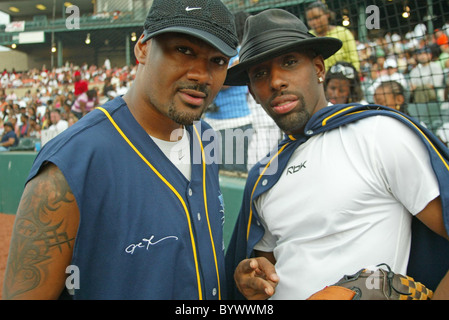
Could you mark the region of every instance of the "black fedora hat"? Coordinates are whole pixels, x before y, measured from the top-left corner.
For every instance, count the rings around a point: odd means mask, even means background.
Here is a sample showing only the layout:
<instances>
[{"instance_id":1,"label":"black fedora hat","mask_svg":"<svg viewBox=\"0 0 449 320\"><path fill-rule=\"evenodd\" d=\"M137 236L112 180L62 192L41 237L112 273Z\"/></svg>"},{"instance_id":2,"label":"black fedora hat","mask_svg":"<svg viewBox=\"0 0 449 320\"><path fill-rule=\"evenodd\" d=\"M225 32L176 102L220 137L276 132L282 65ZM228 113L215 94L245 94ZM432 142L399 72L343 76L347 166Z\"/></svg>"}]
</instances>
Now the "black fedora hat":
<instances>
[{"instance_id":1,"label":"black fedora hat","mask_svg":"<svg viewBox=\"0 0 449 320\"><path fill-rule=\"evenodd\" d=\"M229 69L225 83L227 85L246 85L249 81L246 70L252 66L289 52L310 49L320 55L325 59L331 56L341 48L342 43L339 39L328 37L317 37L310 33L304 23L294 15L282 9L268 9L256 15L248 17L245 24L245 31L239 56L240 63Z\"/></svg>"}]
</instances>

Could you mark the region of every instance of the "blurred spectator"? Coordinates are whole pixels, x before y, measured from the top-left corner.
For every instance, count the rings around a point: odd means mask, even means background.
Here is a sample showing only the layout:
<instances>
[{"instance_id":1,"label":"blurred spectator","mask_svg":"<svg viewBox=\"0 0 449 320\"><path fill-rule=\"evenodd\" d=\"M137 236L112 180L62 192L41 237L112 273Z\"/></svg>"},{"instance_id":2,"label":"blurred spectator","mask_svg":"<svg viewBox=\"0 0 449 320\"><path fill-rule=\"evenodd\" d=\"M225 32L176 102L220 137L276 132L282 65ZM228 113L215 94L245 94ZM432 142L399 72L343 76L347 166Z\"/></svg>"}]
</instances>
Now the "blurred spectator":
<instances>
[{"instance_id":1,"label":"blurred spectator","mask_svg":"<svg viewBox=\"0 0 449 320\"><path fill-rule=\"evenodd\" d=\"M414 35L414 39L418 40L416 41L425 40L426 35L427 31L427 28L425 24L423 23L418 23L415 27L413 31Z\"/></svg>"},{"instance_id":2,"label":"blurred spectator","mask_svg":"<svg viewBox=\"0 0 449 320\"><path fill-rule=\"evenodd\" d=\"M35 138L41 138L41 129L40 125L37 121L36 117L35 116L31 116L29 119L29 122L30 126L28 132L28 137Z\"/></svg>"},{"instance_id":3,"label":"blurred spectator","mask_svg":"<svg viewBox=\"0 0 449 320\"><path fill-rule=\"evenodd\" d=\"M438 58L439 61L443 70L449 68L449 46L448 44L444 44L440 46L441 50L441 53L439 57Z\"/></svg>"},{"instance_id":4,"label":"blurred spectator","mask_svg":"<svg viewBox=\"0 0 449 320\"><path fill-rule=\"evenodd\" d=\"M418 63L416 59L416 55L414 54L413 50L406 50L404 54L405 54L407 64L407 68L405 72L404 70L404 74L408 74L415 68Z\"/></svg>"},{"instance_id":5,"label":"blurred spectator","mask_svg":"<svg viewBox=\"0 0 449 320\"><path fill-rule=\"evenodd\" d=\"M325 76L324 85L326 96L328 101L333 104L362 103L366 103L357 71L352 64L344 61L339 61L328 70Z\"/></svg>"},{"instance_id":6,"label":"blurred spectator","mask_svg":"<svg viewBox=\"0 0 449 320\"><path fill-rule=\"evenodd\" d=\"M112 100L115 96L115 87L113 83L112 85L112 79L111 77L107 77L104 82L103 91L102 93L104 97L107 97L107 100Z\"/></svg>"},{"instance_id":7,"label":"blurred spectator","mask_svg":"<svg viewBox=\"0 0 449 320\"><path fill-rule=\"evenodd\" d=\"M406 79L404 75L398 71L398 66L396 60L393 58L389 58L385 60L383 68L387 72L384 74L379 76L368 89L367 95L373 95L378 86L383 82L393 81L397 81L406 90L408 90L408 84Z\"/></svg>"},{"instance_id":8,"label":"blurred spectator","mask_svg":"<svg viewBox=\"0 0 449 320\"><path fill-rule=\"evenodd\" d=\"M50 110L46 110L44 115L42 116L41 125L42 130L47 130L52 124L50 112Z\"/></svg>"},{"instance_id":9,"label":"blurred spectator","mask_svg":"<svg viewBox=\"0 0 449 320\"><path fill-rule=\"evenodd\" d=\"M75 114L78 119L80 119L89 112L91 111L97 106L98 102L97 96L97 92L95 89L91 89L78 96L78 97L72 107L72 113Z\"/></svg>"},{"instance_id":10,"label":"blurred spectator","mask_svg":"<svg viewBox=\"0 0 449 320\"><path fill-rule=\"evenodd\" d=\"M61 133L63 131L68 128L68 123L67 121L62 119L61 117L61 113L59 109L55 109L50 112L51 126L47 129L50 130L56 131L57 134Z\"/></svg>"},{"instance_id":11,"label":"blurred spectator","mask_svg":"<svg viewBox=\"0 0 449 320\"><path fill-rule=\"evenodd\" d=\"M418 64L410 73L410 89L413 95L413 103L423 103L440 100L443 100L444 92L444 79L443 70L438 62L431 61L432 57L430 48L426 47L417 50L417 56ZM439 97L441 91L441 99Z\"/></svg>"},{"instance_id":12,"label":"blurred spectator","mask_svg":"<svg viewBox=\"0 0 449 320\"><path fill-rule=\"evenodd\" d=\"M70 113L68 117L68 121L67 119L68 125L69 127L76 123L78 120L78 118L72 113Z\"/></svg>"},{"instance_id":13,"label":"blurred spectator","mask_svg":"<svg viewBox=\"0 0 449 320\"><path fill-rule=\"evenodd\" d=\"M107 70L111 70L112 66L111 65L110 59L108 58L106 58L104 64L104 68Z\"/></svg>"},{"instance_id":14,"label":"blurred spectator","mask_svg":"<svg viewBox=\"0 0 449 320\"><path fill-rule=\"evenodd\" d=\"M26 137L28 136L29 128L30 130L29 116L26 114L22 114L20 115L21 119L21 123L19 126L19 138Z\"/></svg>"},{"instance_id":15,"label":"blurred spectator","mask_svg":"<svg viewBox=\"0 0 449 320\"><path fill-rule=\"evenodd\" d=\"M374 103L380 105L386 106L407 114L407 109L406 96L405 91L403 87L399 82L395 81L386 81L379 84L376 89L374 95Z\"/></svg>"},{"instance_id":16,"label":"blurred spectator","mask_svg":"<svg viewBox=\"0 0 449 320\"><path fill-rule=\"evenodd\" d=\"M349 30L342 26L330 25L331 15L327 5L320 1L317 1L310 4L306 9L306 16L307 22L311 30L310 32L320 37L326 36L327 37L332 37L340 39L343 43L343 47L332 56L325 60L326 70L327 70L338 61L345 61L351 63L358 72L360 69L360 64L355 40L353 35Z\"/></svg>"},{"instance_id":17,"label":"blurred spectator","mask_svg":"<svg viewBox=\"0 0 449 320\"><path fill-rule=\"evenodd\" d=\"M10 122L12 124L14 132L18 138L19 134L19 128L17 123L18 121L17 122L17 117L14 113L10 118L9 116L9 121L7 122Z\"/></svg>"},{"instance_id":18,"label":"blurred spectator","mask_svg":"<svg viewBox=\"0 0 449 320\"><path fill-rule=\"evenodd\" d=\"M116 92L117 96L125 95L128 90L128 85L127 81L120 81L120 85L117 89Z\"/></svg>"},{"instance_id":19,"label":"blurred spectator","mask_svg":"<svg viewBox=\"0 0 449 320\"><path fill-rule=\"evenodd\" d=\"M6 97L6 101L10 101L12 102L17 100L17 96L14 91L11 91L10 94L9 93Z\"/></svg>"},{"instance_id":20,"label":"blurred spectator","mask_svg":"<svg viewBox=\"0 0 449 320\"><path fill-rule=\"evenodd\" d=\"M75 78L74 87L74 93L75 97L77 97L82 94L88 90L88 82L82 79L81 73L79 70L74 73L74 80Z\"/></svg>"},{"instance_id":21,"label":"blurred spectator","mask_svg":"<svg viewBox=\"0 0 449 320\"><path fill-rule=\"evenodd\" d=\"M443 30L439 29L435 29L435 34L436 44L440 46L449 44L449 39L448 37Z\"/></svg>"},{"instance_id":22,"label":"blurred spectator","mask_svg":"<svg viewBox=\"0 0 449 320\"><path fill-rule=\"evenodd\" d=\"M17 146L19 140L14 130L14 125L10 122L5 122L4 125L4 131L0 141L0 152L9 151L9 148Z\"/></svg>"},{"instance_id":23,"label":"blurred spectator","mask_svg":"<svg viewBox=\"0 0 449 320\"><path fill-rule=\"evenodd\" d=\"M4 108L2 112L2 119L5 121L3 122L8 122L9 120L14 114L13 108L11 104L8 104L4 105Z\"/></svg>"}]
</instances>

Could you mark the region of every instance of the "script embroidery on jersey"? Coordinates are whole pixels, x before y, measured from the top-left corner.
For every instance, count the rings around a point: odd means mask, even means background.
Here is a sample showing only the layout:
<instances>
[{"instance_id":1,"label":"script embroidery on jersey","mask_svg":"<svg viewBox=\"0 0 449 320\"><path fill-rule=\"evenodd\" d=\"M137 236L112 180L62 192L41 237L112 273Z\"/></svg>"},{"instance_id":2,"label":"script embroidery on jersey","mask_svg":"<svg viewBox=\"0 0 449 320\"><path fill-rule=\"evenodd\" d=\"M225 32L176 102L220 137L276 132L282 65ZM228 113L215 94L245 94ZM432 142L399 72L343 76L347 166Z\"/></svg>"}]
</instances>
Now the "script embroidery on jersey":
<instances>
[{"instance_id":1,"label":"script embroidery on jersey","mask_svg":"<svg viewBox=\"0 0 449 320\"><path fill-rule=\"evenodd\" d=\"M154 246L158 244L163 241L170 239L178 240L178 237L174 236L169 236L165 237L153 242L153 240L155 236L153 234L149 239L143 238L142 241L136 244L131 244L125 248L125 252L132 255L136 249L137 248L144 248L145 250L149 250L150 246Z\"/></svg>"}]
</instances>

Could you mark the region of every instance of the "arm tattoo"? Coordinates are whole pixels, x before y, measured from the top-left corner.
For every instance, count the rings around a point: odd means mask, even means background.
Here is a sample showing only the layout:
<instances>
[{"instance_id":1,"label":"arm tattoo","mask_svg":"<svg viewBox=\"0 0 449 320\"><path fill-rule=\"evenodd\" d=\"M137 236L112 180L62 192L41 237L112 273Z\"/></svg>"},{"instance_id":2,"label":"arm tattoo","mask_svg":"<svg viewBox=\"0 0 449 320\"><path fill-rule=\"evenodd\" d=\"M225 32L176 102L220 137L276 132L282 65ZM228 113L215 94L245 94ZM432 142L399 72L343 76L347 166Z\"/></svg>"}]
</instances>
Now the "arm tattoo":
<instances>
[{"instance_id":1,"label":"arm tattoo","mask_svg":"<svg viewBox=\"0 0 449 320\"><path fill-rule=\"evenodd\" d=\"M74 203L74 197L63 175L54 165L45 167L39 175L29 182L20 203L15 223L11 244L3 294L8 299L36 288L48 275L47 266L55 254L63 252L64 247L71 249L74 236L70 238L67 232L67 227L65 223L63 214L57 211L66 204Z\"/></svg>"}]
</instances>

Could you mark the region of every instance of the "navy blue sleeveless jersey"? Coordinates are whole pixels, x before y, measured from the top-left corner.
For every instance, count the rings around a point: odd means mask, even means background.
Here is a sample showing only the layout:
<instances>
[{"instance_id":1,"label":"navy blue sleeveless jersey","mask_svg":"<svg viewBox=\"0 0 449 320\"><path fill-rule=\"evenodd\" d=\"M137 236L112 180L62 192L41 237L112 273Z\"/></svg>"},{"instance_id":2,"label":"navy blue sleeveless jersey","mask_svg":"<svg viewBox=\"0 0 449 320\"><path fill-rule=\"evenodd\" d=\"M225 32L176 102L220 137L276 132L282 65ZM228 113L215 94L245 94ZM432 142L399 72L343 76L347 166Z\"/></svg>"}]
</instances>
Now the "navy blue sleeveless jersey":
<instances>
[{"instance_id":1,"label":"navy blue sleeveless jersey","mask_svg":"<svg viewBox=\"0 0 449 320\"><path fill-rule=\"evenodd\" d=\"M191 181L187 180L162 152L135 119L122 98L118 97L93 111L46 144L38 155L31 170L28 180L34 177L45 162L54 163L63 173L76 199L80 213L80 223L75 242L71 264L79 268L80 286L71 297L77 299L225 299L223 231L224 213L223 201L219 186L218 168L213 159L216 142L208 125L201 121L185 128L190 136L192 164Z\"/></svg>"}]
</instances>

